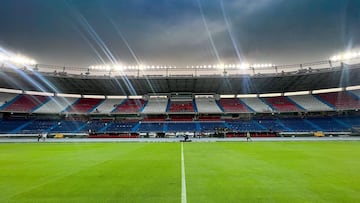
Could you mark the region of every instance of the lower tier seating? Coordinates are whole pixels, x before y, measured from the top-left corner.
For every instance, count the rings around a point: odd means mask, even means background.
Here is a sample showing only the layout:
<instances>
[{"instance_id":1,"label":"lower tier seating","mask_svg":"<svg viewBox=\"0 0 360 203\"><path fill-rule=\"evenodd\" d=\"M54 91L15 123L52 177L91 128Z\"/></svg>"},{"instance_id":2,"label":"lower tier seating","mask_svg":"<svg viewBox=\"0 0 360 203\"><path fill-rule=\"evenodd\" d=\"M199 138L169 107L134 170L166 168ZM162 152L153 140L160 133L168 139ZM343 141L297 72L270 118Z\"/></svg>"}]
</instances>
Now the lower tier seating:
<instances>
[{"instance_id":1,"label":"lower tier seating","mask_svg":"<svg viewBox=\"0 0 360 203\"><path fill-rule=\"evenodd\" d=\"M205 121L170 121L166 120L160 121L148 121L126 120L122 121L110 120L92 120L88 121L78 120L46 120L4 119L0 120L0 134L34 134L42 132L57 133L124 133L147 132L213 132L226 129L227 132L241 133L246 132L313 132L317 131L332 132L350 132L356 128L360 129L360 116L352 116L342 117L324 117L296 118L276 118L237 120Z\"/></svg>"}]
</instances>

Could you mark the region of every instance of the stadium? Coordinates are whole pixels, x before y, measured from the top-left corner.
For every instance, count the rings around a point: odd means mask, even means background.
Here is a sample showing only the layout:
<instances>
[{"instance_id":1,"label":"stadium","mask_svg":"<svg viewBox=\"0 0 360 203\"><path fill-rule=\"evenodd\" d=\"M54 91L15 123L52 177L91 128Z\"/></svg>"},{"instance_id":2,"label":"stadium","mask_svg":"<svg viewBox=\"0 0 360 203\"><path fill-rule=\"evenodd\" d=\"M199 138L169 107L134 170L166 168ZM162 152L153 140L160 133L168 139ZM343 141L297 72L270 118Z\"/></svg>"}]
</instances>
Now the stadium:
<instances>
[{"instance_id":1,"label":"stadium","mask_svg":"<svg viewBox=\"0 0 360 203\"><path fill-rule=\"evenodd\" d=\"M36 60L21 54L14 48L0 47L0 163L2 172L0 178L0 202L222 202L358 202L360 162L356 159L360 152L360 53L356 48L356 38L352 49L337 50L337 54L293 63L287 61L287 53L275 63L259 63L239 55L238 60L224 59L219 61L221 51L215 48L216 39L210 19L206 20L206 10L214 6L201 1L190 1L181 5L195 5L201 15L199 22L204 28L214 60L183 61L182 52L171 58L174 54L171 50L159 51L160 55L172 55L158 60L166 61L161 65L141 60L119 29L116 20L109 19L121 37L102 39L91 24L91 17L86 18L86 9L99 9L90 3L84 5L68 1L63 7L81 23L82 35L99 59L94 64L84 59L67 47L59 52L75 56L79 66L48 64L48 58L55 57L48 48L41 53L41 48L29 47L44 57ZM121 40L132 57L120 60L106 43L106 39L113 43ZM235 6L232 1L219 1L219 5L232 43L234 35L226 9L227 4ZM0 21L6 28L0 39L10 41L13 33L20 42L25 38L15 34L17 30ZM128 6L134 3L119 5L113 2L108 5L94 1L105 8ZM55 35L70 44L71 39L66 36ZM28 34L34 41L47 39ZM234 52L238 53L240 49L233 42ZM238 9L251 10L250 5ZM178 5L173 11L185 9ZM189 55L203 56L195 51ZM40 20L35 20L36 24L47 23ZM28 2L28 8L36 9ZM138 41L138 32L133 31ZM348 5L357 4L349 0ZM134 29L124 25L123 29ZM264 57L270 52L264 50Z\"/></svg>"}]
</instances>

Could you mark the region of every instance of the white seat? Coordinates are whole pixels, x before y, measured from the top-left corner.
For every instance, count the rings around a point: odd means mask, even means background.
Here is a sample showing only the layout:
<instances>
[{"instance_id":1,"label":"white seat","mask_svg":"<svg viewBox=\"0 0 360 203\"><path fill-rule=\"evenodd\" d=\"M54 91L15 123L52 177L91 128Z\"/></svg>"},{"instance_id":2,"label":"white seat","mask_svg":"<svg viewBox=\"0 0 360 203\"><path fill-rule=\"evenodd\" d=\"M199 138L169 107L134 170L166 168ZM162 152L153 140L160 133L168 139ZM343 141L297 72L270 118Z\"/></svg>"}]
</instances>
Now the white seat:
<instances>
[{"instance_id":1,"label":"white seat","mask_svg":"<svg viewBox=\"0 0 360 203\"><path fill-rule=\"evenodd\" d=\"M308 111L329 111L333 110L331 107L325 104L312 95L299 95L297 96L289 96L289 98Z\"/></svg>"},{"instance_id":2,"label":"white seat","mask_svg":"<svg viewBox=\"0 0 360 203\"><path fill-rule=\"evenodd\" d=\"M166 111L167 106L168 102L168 99L161 99L158 98L154 99L149 99L147 104L144 108L142 112L145 113L165 113Z\"/></svg>"},{"instance_id":3,"label":"white seat","mask_svg":"<svg viewBox=\"0 0 360 203\"><path fill-rule=\"evenodd\" d=\"M72 105L77 99L78 98L73 98L55 97L51 97L50 101L49 101L34 111L34 113L60 113L65 110L68 106Z\"/></svg>"},{"instance_id":4,"label":"white seat","mask_svg":"<svg viewBox=\"0 0 360 203\"><path fill-rule=\"evenodd\" d=\"M196 98L195 100L197 109L199 113L220 113L222 112L218 105L217 106L216 102L214 98Z\"/></svg>"}]
</instances>

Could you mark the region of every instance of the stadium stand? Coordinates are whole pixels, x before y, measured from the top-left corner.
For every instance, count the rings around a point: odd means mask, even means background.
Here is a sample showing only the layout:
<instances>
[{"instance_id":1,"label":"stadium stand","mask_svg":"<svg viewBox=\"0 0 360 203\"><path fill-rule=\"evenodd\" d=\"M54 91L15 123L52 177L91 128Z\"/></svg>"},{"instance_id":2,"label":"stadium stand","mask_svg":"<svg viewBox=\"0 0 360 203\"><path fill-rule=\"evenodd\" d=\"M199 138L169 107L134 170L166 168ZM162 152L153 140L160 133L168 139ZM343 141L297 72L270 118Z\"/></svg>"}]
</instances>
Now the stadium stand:
<instances>
[{"instance_id":1,"label":"stadium stand","mask_svg":"<svg viewBox=\"0 0 360 203\"><path fill-rule=\"evenodd\" d=\"M119 133L142 132L214 132L220 128L226 128L228 132L241 133L250 131L251 132L312 132L316 131L333 132L349 132L352 128L356 128L360 127L360 116L336 116L332 117L284 118L257 118L245 120L241 119L214 121L161 121L157 122L151 121L123 120L124 121L108 120L45 120L7 119L0 120L0 134L27 134L43 132L58 133Z\"/></svg>"},{"instance_id":2,"label":"stadium stand","mask_svg":"<svg viewBox=\"0 0 360 203\"><path fill-rule=\"evenodd\" d=\"M26 120L1 120L0 123L0 133L7 134L18 133L21 128L30 123Z\"/></svg>"},{"instance_id":3,"label":"stadium stand","mask_svg":"<svg viewBox=\"0 0 360 203\"><path fill-rule=\"evenodd\" d=\"M328 111L335 110L322 102L312 95L299 95L297 96L289 96L290 99L302 107L307 111Z\"/></svg>"},{"instance_id":4,"label":"stadium stand","mask_svg":"<svg viewBox=\"0 0 360 203\"><path fill-rule=\"evenodd\" d=\"M195 122L171 122L167 124L167 132L193 132L197 131L197 126Z\"/></svg>"},{"instance_id":5,"label":"stadium stand","mask_svg":"<svg viewBox=\"0 0 360 203\"><path fill-rule=\"evenodd\" d=\"M39 107L45 103L49 100L49 97L43 96L22 95L21 95L20 96L15 98L11 101L4 105L3 105L2 109L3 107L2 111L13 112L32 112Z\"/></svg>"},{"instance_id":6,"label":"stadium stand","mask_svg":"<svg viewBox=\"0 0 360 203\"><path fill-rule=\"evenodd\" d=\"M288 128L281 123L279 119L255 119L254 121L258 123L259 125L264 127L265 130L262 131L278 132L285 131L290 131L292 130Z\"/></svg>"},{"instance_id":7,"label":"stadium stand","mask_svg":"<svg viewBox=\"0 0 360 203\"><path fill-rule=\"evenodd\" d=\"M313 131L315 131L320 130L306 120L301 118L289 118L285 119L281 119L282 124L287 127L285 131L298 132Z\"/></svg>"},{"instance_id":8,"label":"stadium stand","mask_svg":"<svg viewBox=\"0 0 360 203\"><path fill-rule=\"evenodd\" d=\"M135 121L114 121L110 123L109 123L105 129L102 130L105 132L110 133L115 132L113 133L120 132L131 132L136 131L138 126L139 126L139 123Z\"/></svg>"},{"instance_id":9,"label":"stadium stand","mask_svg":"<svg viewBox=\"0 0 360 203\"><path fill-rule=\"evenodd\" d=\"M150 114L154 114L165 113L166 111L168 100L167 98L159 98L151 99L150 97L147 104L142 112L143 113Z\"/></svg>"},{"instance_id":10,"label":"stadium stand","mask_svg":"<svg viewBox=\"0 0 360 203\"><path fill-rule=\"evenodd\" d=\"M146 104L145 100L141 99L126 99L113 110L112 113L125 113L136 112L140 112Z\"/></svg>"},{"instance_id":11,"label":"stadium stand","mask_svg":"<svg viewBox=\"0 0 360 203\"><path fill-rule=\"evenodd\" d=\"M217 129L226 128L225 122L221 122L222 121L218 122L198 122L198 123L200 126L200 132L215 132ZM197 131L199 130L198 128Z\"/></svg>"},{"instance_id":12,"label":"stadium stand","mask_svg":"<svg viewBox=\"0 0 360 203\"><path fill-rule=\"evenodd\" d=\"M318 118L308 118L307 120L313 124L313 125L317 127L318 130L325 131L347 131L349 130L348 127L338 122L332 118L330 116L329 118L325 117L322 117Z\"/></svg>"},{"instance_id":13,"label":"stadium stand","mask_svg":"<svg viewBox=\"0 0 360 203\"><path fill-rule=\"evenodd\" d=\"M56 125L50 130L50 132L55 133L76 133L80 131L82 127L84 127L86 124L87 123L83 121L73 120L61 120L63 121L58 121Z\"/></svg>"},{"instance_id":14,"label":"stadium stand","mask_svg":"<svg viewBox=\"0 0 360 203\"><path fill-rule=\"evenodd\" d=\"M164 130L164 126L165 128L166 123L162 122L151 123L149 122L141 122L138 129L138 132L163 132Z\"/></svg>"},{"instance_id":15,"label":"stadium stand","mask_svg":"<svg viewBox=\"0 0 360 203\"><path fill-rule=\"evenodd\" d=\"M360 90L354 90L352 91L348 91L348 93L353 94L351 95L355 96L355 99L356 97L359 101L360 99Z\"/></svg>"},{"instance_id":16,"label":"stadium stand","mask_svg":"<svg viewBox=\"0 0 360 203\"><path fill-rule=\"evenodd\" d=\"M298 112L303 111L303 109L295 104L286 97L280 96L282 97L271 97L263 98L273 109L279 112Z\"/></svg>"},{"instance_id":17,"label":"stadium stand","mask_svg":"<svg viewBox=\"0 0 360 203\"><path fill-rule=\"evenodd\" d=\"M33 112L36 113L58 113L63 112L66 108L74 103L77 99L75 98L56 97L51 97L50 100L43 105L42 105L37 109Z\"/></svg>"},{"instance_id":18,"label":"stadium stand","mask_svg":"<svg viewBox=\"0 0 360 203\"><path fill-rule=\"evenodd\" d=\"M195 100L198 112L201 113L221 113L222 111L217 104L214 98L195 98Z\"/></svg>"},{"instance_id":19,"label":"stadium stand","mask_svg":"<svg viewBox=\"0 0 360 203\"><path fill-rule=\"evenodd\" d=\"M241 98L240 100L254 111L256 112L263 113L268 113L273 111L272 108L262 101L261 99L257 98Z\"/></svg>"},{"instance_id":20,"label":"stadium stand","mask_svg":"<svg viewBox=\"0 0 360 203\"><path fill-rule=\"evenodd\" d=\"M225 112L232 112L247 113L252 112L247 106L238 99L234 98L223 98L219 100L219 103L222 107Z\"/></svg>"},{"instance_id":21,"label":"stadium stand","mask_svg":"<svg viewBox=\"0 0 360 203\"><path fill-rule=\"evenodd\" d=\"M2 107L2 106L7 104L7 103L12 101L14 98L18 96L17 94L5 93L0 93L0 107Z\"/></svg>"},{"instance_id":22,"label":"stadium stand","mask_svg":"<svg viewBox=\"0 0 360 203\"><path fill-rule=\"evenodd\" d=\"M226 123L231 132L249 132L247 131L254 132L260 132L268 130L256 121L252 120L231 120L233 121L229 121Z\"/></svg>"},{"instance_id":23,"label":"stadium stand","mask_svg":"<svg viewBox=\"0 0 360 203\"><path fill-rule=\"evenodd\" d=\"M188 112L195 112L193 102L191 101L170 101L169 113L170 112L183 112L181 113Z\"/></svg>"},{"instance_id":24,"label":"stadium stand","mask_svg":"<svg viewBox=\"0 0 360 203\"><path fill-rule=\"evenodd\" d=\"M30 124L25 126L20 129L19 128L19 133L27 134L28 132L29 134L36 133L47 132L52 131L50 130L58 124L58 122L57 121L47 120L35 120L33 121L28 121L32 123Z\"/></svg>"},{"instance_id":25,"label":"stadium stand","mask_svg":"<svg viewBox=\"0 0 360 203\"><path fill-rule=\"evenodd\" d=\"M86 122L86 125L85 125L79 129L81 132L96 133L102 133L105 131L103 131L107 126L108 124L112 122L113 121L101 120L91 120Z\"/></svg>"},{"instance_id":26,"label":"stadium stand","mask_svg":"<svg viewBox=\"0 0 360 203\"><path fill-rule=\"evenodd\" d=\"M98 106L92 110L92 113L96 113L107 114L111 113L117 106L123 102L123 100L119 99L107 99Z\"/></svg>"},{"instance_id":27,"label":"stadium stand","mask_svg":"<svg viewBox=\"0 0 360 203\"><path fill-rule=\"evenodd\" d=\"M339 110L360 109L360 100L351 95L346 92L332 92L334 93L330 93L318 94L317 97L324 102L331 106L332 106L338 110Z\"/></svg>"},{"instance_id":28,"label":"stadium stand","mask_svg":"<svg viewBox=\"0 0 360 203\"><path fill-rule=\"evenodd\" d=\"M65 111L69 113L88 113L92 111L100 104L105 100L101 99L84 98L80 98L74 103L68 107L67 108Z\"/></svg>"}]
</instances>

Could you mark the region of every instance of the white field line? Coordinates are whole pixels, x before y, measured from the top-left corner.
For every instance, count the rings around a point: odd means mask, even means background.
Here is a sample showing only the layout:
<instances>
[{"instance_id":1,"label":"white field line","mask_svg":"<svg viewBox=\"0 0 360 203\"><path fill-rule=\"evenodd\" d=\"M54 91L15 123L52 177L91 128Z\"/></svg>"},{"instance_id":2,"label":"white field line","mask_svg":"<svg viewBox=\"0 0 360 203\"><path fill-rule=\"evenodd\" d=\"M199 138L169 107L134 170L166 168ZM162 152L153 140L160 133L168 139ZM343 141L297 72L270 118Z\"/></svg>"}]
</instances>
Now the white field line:
<instances>
[{"instance_id":1,"label":"white field line","mask_svg":"<svg viewBox=\"0 0 360 203\"><path fill-rule=\"evenodd\" d=\"M183 143L181 143L181 169L182 173L181 171L182 180L181 185L182 185L181 196L181 203L185 203L187 202L186 189L186 184L185 171L184 156Z\"/></svg>"}]
</instances>

